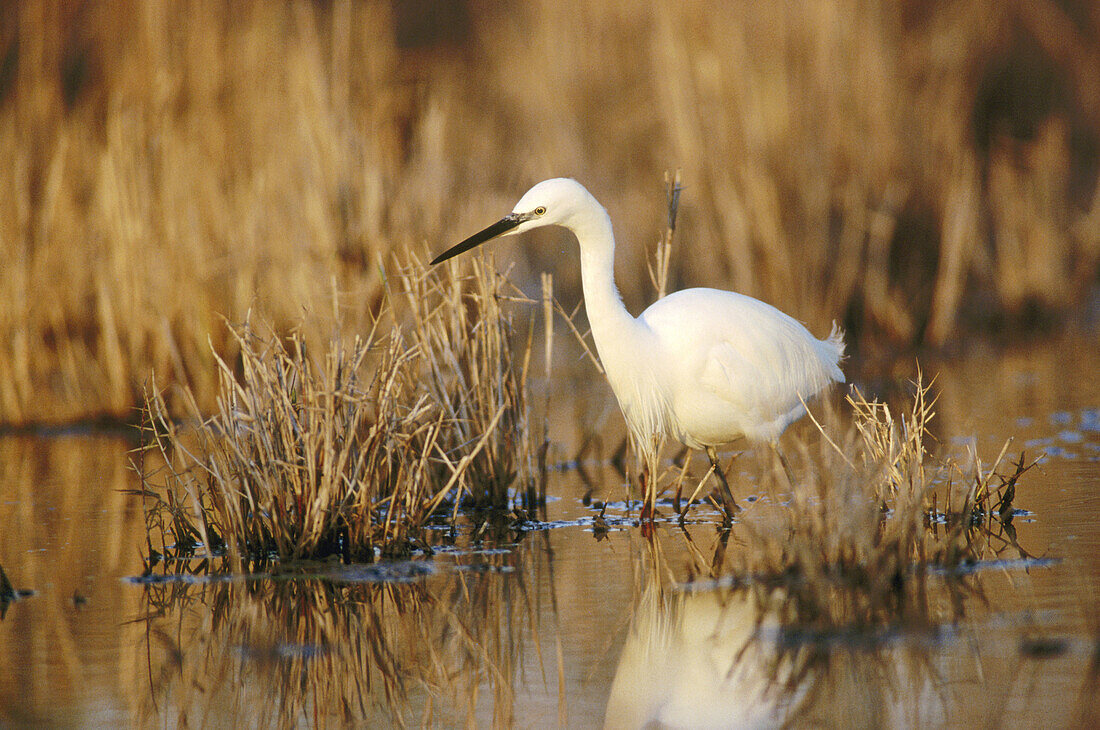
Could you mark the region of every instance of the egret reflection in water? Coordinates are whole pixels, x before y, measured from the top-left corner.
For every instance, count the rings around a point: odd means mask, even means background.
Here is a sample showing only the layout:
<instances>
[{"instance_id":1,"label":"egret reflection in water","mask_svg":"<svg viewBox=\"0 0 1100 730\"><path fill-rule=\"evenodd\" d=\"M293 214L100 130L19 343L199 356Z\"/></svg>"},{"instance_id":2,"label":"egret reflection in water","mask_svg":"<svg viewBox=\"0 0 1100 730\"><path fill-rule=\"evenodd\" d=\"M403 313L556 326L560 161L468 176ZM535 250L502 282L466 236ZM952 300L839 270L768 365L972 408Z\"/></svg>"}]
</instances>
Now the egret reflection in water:
<instances>
[{"instance_id":1,"label":"egret reflection in water","mask_svg":"<svg viewBox=\"0 0 1100 730\"><path fill-rule=\"evenodd\" d=\"M946 720L946 695L937 691L936 682L944 668L936 666L927 633L897 641L884 634L856 637L839 634L806 635L786 632L781 617L787 597L781 589L765 593L747 589L660 590L651 585L643 594L618 663L607 706L605 728L774 728L805 724L812 726L886 727L942 726ZM990 709L984 700L976 704L979 710Z\"/></svg>"}]
</instances>

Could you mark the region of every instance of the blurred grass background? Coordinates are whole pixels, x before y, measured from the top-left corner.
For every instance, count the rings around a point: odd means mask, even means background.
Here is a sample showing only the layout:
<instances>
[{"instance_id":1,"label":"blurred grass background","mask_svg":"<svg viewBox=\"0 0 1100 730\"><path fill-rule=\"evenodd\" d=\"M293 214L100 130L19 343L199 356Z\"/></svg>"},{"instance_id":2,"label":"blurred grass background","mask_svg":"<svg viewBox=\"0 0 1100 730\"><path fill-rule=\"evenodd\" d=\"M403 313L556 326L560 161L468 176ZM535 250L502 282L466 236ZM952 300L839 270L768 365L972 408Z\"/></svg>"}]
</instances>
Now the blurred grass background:
<instances>
[{"instance_id":1,"label":"blurred grass background","mask_svg":"<svg viewBox=\"0 0 1100 730\"><path fill-rule=\"evenodd\" d=\"M1053 328L1073 317L1096 287L1100 244L1100 5L1086 0L731 2L614 0L606 3L461 0L146 3L73 1L6 4L0 10L0 363L0 422L16 424L133 417L146 378L191 385L201 405L213 404L218 373L209 345L233 359L236 345L220 318L239 323L250 309L287 332L308 318L306 340L362 331L382 300L385 271L412 252L437 251L496 219L534 182L551 176L576 176L609 208L620 241L618 279L628 306L637 313L651 297L644 260L664 228L663 171L681 167L685 184L672 275L674 286L715 285L766 299L823 333L830 319L841 319L858 354L873 355L923 344L946 345L979 332L1003 335ZM563 235L544 232L527 245L502 244L521 283L551 269L562 301L579 298L578 262Z\"/></svg>"}]
</instances>

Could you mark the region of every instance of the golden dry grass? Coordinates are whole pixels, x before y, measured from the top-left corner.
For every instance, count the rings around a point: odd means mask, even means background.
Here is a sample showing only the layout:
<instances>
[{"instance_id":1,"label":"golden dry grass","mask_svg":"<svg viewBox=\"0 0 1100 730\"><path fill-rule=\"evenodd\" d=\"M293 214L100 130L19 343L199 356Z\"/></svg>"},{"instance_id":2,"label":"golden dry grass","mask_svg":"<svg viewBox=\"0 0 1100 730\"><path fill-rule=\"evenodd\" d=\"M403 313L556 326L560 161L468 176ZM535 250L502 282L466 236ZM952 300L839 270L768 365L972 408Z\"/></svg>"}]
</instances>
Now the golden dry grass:
<instances>
[{"instance_id":1,"label":"golden dry grass","mask_svg":"<svg viewBox=\"0 0 1100 730\"><path fill-rule=\"evenodd\" d=\"M904 412L864 398L855 389L846 399L853 416L846 426L831 417L820 425L820 438L813 447L799 439L792 454L794 484L778 460L765 473L764 491L769 498L736 523L728 540L738 547L720 551L710 558L699 553L691 573L737 591L752 589L767 603L772 592L782 592L780 624L811 635L859 632L873 636L895 627L925 629L962 618L963 597L973 586L965 580L970 568L984 560L1032 558L1017 542L1013 524L1017 482L1034 463L1021 454L1015 463L1007 463L1008 443L989 465L971 450L961 457L937 455L929 425L935 415L930 385L917 380Z\"/></svg>"},{"instance_id":2,"label":"golden dry grass","mask_svg":"<svg viewBox=\"0 0 1100 730\"><path fill-rule=\"evenodd\" d=\"M1100 151L1100 14L1089 2L964 2L947 5L863 0L784 4L621 0L597 5L537 0L503 6L448 2L422 17L390 2L281 3L252 0L236 4L18 3L0 10L0 147L7 152L0 192L0 420L13 424L98 417L133 419L148 374L190 386L202 411L212 412L219 391L216 354L232 362L239 346L219 318L240 323L250 309L285 335L307 310L315 323L303 340L316 349L338 326L346 337L367 331L384 294L378 263L394 251L440 247L499 215L534 180L562 174L578 177L609 207L621 238L620 285L635 309L647 287L643 251L662 231L659 182L663 169L683 169L682 242L670 262L672 284L713 284L765 298L816 328L837 317L861 349L952 340L968 328L1025 322L1070 312L1095 283L1100 247L1097 167ZM576 299L576 271L555 246L529 250L525 270L555 269L561 298Z\"/></svg>"},{"instance_id":3,"label":"golden dry grass","mask_svg":"<svg viewBox=\"0 0 1100 730\"><path fill-rule=\"evenodd\" d=\"M297 333L286 341L248 326L235 333L241 364L234 368L218 357L219 387L216 412L205 420L195 395L185 388L180 400L186 404L191 422L175 421L161 392L154 390L146 397L146 443L137 461L150 536L149 555L184 559L194 554L227 556L233 565L263 563L268 560L339 555L346 560L374 560L376 554L397 555L420 543L419 530L433 517L453 523L461 506L467 510L535 507L536 451L529 422L526 371L531 349L512 351L513 332L505 301L511 293L504 279L478 260L472 275L458 276L453 266L427 271L415 260L405 274L390 278L391 294L407 300L407 316L398 315L388 297L378 320L364 337L345 344L337 337L316 354Z\"/></svg>"}]
</instances>

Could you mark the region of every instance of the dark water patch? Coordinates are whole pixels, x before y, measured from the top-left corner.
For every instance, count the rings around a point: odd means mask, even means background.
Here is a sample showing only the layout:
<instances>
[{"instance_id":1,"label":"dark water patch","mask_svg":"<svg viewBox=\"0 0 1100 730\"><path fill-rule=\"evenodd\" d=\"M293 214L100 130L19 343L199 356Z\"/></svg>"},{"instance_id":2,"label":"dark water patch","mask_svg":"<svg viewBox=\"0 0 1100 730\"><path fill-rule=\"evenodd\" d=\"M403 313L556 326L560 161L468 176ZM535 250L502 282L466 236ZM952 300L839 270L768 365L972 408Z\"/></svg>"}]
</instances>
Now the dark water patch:
<instances>
[{"instance_id":1,"label":"dark water patch","mask_svg":"<svg viewBox=\"0 0 1100 730\"><path fill-rule=\"evenodd\" d=\"M179 572L125 577L123 581L134 585L151 586L170 584L197 585L271 581L286 582L318 580L338 584L403 584L414 583L442 572L509 573L515 571L515 567L487 562L458 562L464 560L513 555L515 551L509 548L465 548L446 546L435 551L437 556L445 556L455 559L455 563L443 564L433 559L421 559L386 561L367 563L320 565L310 561L280 565L275 571L259 573L216 573L202 574Z\"/></svg>"},{"instance_id":2,"label":"dark water patch","mask_svg":"<svg viewBox=\"0 0 1100 730\"><path fill-rule=\"evenodd\" d=\"M957 626L948 624L933 626L909 626L898 624L885 626L845 627L818 629L796 625L759 630L760 637L772 641L781 649L788 650L810 647L821 649L835 649L876 651L888 646L906 645L929 649L936 649L957 638L960 632Z\"/></svg>"},{"instance_id":3,"label":"dark water patch","mask_svg":"<svg viewBox=\"0 0 1100 730\"><path fill-rule=\"evenodd\" d=\"M434 572L429 559L434 556L448 556L458 558L512 554L522 544L525 534L567 528L579 528L589 531L598 523L598 516L548 520L533 519L528 515L521 521L515 520L496 530L486 529L487 522L423 527L425 536L434 536L430 541L417 540L401 557L377 554L378 562L340 562L339 554L319 559L281 562L273 553L254 557L252 564L258 570L235 576L242 579L289 579L309 577L358 582L401 582ZM178 555L154 553L145 574L124 579L135 584L182 583L205 583L231 579L234 575L223 571L228 565L226 551L200 552L205 547L197 542ZM605 525L616 530L638 526L638 520L631 517L607 516ZM673 514L658 521L672 522L676 518ZM165 566L168 572L155 572L157 565ZM178 566L169 570L168 565Z\"/></svg>"},{"instance_id":4,"label":"dark water patch","mask_svg":"<svg viewBox=\"0 0 1100 730\"><path fill-rule=\"evenodd\" d=\"M141 441L141 424L135 421L124 419L111 414L103 414L64 422L26 421L19 423L0 423L0 437L29 437L49 439L77 436L90 437L106 437L120 438L135 442Z\"/></svg>"},{"instance_id":5,"label":"dark water patch","mask_svg":"<svg viewBox=\"0 0 1100 730\"><path fill-rule=\"evenodd\" d=\"M745 588L750 586L787 587L799 584L807 580L802 575L790 573L778 574L730 574L714 579L697 579L673 584L673 590L688 593L694 593ZM913 565L909 570L910 574L924 573L935 576L962 576L995 569L1028 571L1032 568L1047 568L1060 564L1061 560L1057 558L1035 558L1030 557L1017 559L999 559L965 562L953 567L928 565L924 566ZM833 574L827 573L817 577L818 580L834 581L842 586L846 581L844 574Z\"/></svg>"},{"instance_id":6,"label":"dark water patch","mask_svg":"<svg viewBox=\"0 0 1100 730\"><path fill-rule=\"evenodd\" d=\"M307 561L281 564L269 572L243 573L213 572L193 572L153 573L122 578L126 582L136 585L149 586L168 584L196 585L241 582L313 580L321 580L340 583L406 583L418 580L435 572L433 563L423 560L401 560L372 563L344 565L340 564L330 565Z\"/></svg>"},{"instance_id":7,"label":"dark water patch","mask_svg":"<svg viewBox=\"0 0 1100 730\"><path fill-rule=\"evenodd\" d=\"M797 625L782 627L761 627L756 634L759 639L771 642L784 651L806 648L830 650L861 651L877 651L884 648L903 646L932 651L939 650L954 642L977 635L990 636L998 630L997 622L1001 624L1000 630L1016 631L1030 622L1027 615L1007 616L1005 621L973 624L945 624L930 626L908 626L903 624L875 627L840 627L821 630ZM1090 638L1059 635L1036 635L1019 638L1015 652L1023 659L1046 660L1060 658L1070 654L1087 656L1095 644Z\"/></svg>"}]
</instances>

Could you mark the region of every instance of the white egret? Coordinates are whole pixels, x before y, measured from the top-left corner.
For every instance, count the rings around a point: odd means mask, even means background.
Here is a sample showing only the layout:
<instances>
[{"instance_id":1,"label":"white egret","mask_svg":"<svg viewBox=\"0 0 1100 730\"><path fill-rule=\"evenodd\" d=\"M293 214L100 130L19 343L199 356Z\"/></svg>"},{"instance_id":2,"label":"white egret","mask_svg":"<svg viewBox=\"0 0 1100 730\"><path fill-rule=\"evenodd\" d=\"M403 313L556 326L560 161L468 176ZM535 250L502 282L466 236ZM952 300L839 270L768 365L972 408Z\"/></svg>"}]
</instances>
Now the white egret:
<instances>
[{"instance_id":1,"label":"white egret","mask_svg":"<svg viewBox=\"0 0 1100 730\"><path fill-rule=\"evenodd\" d=\"M843 335L835 324L826 340L817 340L801 323L768 304L740 293L698 287L673 293L650 305L637 319L624 307L614 281L614 240L610 215L582 185L572 179L560 178L540 182L523 195L510 214L436 257L430 264L436 264L495 238L550 225L562 226L575 235L580 251L583 295L595 346L635 444L647 467L645 515L654 515L656 459L665 437L674 437L690 448L706 451L721 487L727 521L739 510L718 462L716 448L741 438L773 445L789 424L805 414L805 402L833 383L846 380L839 366L844 352Z\"/></svg>"}]
</instances>

